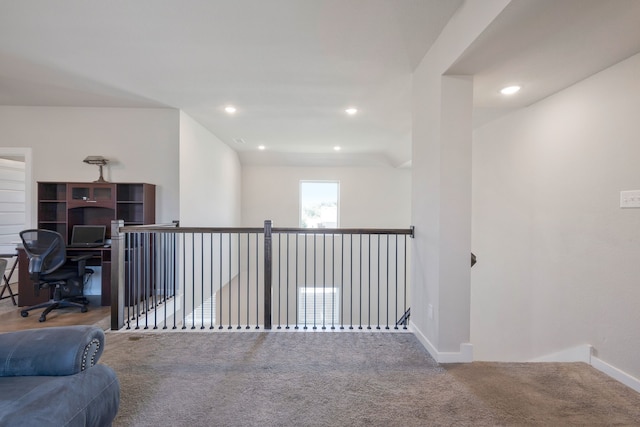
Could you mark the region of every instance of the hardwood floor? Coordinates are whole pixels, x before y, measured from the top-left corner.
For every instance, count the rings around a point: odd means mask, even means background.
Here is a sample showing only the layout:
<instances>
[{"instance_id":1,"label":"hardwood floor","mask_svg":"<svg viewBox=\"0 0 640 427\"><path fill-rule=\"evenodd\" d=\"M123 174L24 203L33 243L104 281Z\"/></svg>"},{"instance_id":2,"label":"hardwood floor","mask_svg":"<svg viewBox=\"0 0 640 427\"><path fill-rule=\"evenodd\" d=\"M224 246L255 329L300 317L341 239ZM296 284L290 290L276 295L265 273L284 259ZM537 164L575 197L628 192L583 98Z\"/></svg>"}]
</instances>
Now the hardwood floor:
<instances>
[{"instance_id":1,"label":"hardwood floor","mask_svg":"<svg viewBox=\"0 0 640 427\"><path fill-rule=\"evenodd\" d=\"M39 322L40 313L45 309L33 310L28 317L22 317L20 313L21 307L13 306L10 300L2 300L2 312L0 315L0 332L7 332L47 327L77 325L96 325L106 329L109 327L110 320L110 307L94 306L89 305L89 310L85 313L81 313L79 309L73 308L69 308L54 310L48 314L45 322Z\"/></svg>"}]
</instances>

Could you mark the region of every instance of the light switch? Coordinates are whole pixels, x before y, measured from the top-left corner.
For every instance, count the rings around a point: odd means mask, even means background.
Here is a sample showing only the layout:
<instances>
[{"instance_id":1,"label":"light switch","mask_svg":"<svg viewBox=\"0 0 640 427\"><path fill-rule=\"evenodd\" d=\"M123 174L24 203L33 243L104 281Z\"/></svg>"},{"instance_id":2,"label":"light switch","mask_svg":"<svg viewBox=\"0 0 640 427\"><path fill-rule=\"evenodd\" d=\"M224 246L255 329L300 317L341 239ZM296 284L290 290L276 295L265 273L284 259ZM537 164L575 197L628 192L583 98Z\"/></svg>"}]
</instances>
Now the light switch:
<instances>
[{"instance_id":1,"label":"light switch","mask_svg":"<svg viewBox=\"0 0 640 427\"><path fill-rule=\"evenodd\" d=\"M640 208L640 190L632 190L628 191L620 191L620 208Z\"/></svg>"}]
</instances>

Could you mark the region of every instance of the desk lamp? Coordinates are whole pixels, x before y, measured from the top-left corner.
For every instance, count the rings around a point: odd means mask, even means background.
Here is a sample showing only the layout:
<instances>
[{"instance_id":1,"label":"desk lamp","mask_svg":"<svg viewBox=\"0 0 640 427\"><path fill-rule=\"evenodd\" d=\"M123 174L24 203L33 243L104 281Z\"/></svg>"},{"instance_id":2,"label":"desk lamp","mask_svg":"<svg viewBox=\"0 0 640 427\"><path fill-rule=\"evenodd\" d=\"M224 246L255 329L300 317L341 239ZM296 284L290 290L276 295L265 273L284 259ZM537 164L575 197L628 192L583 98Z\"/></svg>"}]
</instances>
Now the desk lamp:
<instances>
[{"instance_id":1,"label":"desk lamp","mask_svg":"<svg viewBox=\"0 0 640 427\"><path fill-rule=\"evenodd\" d=\"M103 183L108 182L103 179L103 166L105 166L108 162L108 160L101 156L88 156L82 161L88 164L92 164L100 166L99 167L99 171L100 175L98 179L98 180L92 182L99 183Z\"/></svg>"}]
</instances>

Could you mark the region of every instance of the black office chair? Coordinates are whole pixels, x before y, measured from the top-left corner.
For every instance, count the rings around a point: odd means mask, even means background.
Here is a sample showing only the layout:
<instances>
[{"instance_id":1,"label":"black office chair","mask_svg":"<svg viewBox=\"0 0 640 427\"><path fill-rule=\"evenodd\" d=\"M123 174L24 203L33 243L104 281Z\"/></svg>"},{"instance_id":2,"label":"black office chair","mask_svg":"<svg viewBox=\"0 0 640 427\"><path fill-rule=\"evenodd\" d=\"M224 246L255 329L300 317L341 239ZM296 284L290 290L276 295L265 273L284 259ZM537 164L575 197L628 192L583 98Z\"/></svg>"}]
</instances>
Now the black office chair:
<instances>
[{"instance_id":1,"label":"black office chair","mask_svg":"<svg viewBox=\"0 0 640 427\"><path fill-rule=\"evenodd\" d=\"M39 322L44 322L48 313L55 309L70 307L78 307L82 312L86 312L89 301L84 297L83 291L86 275L91 275L93 270L85 268L86 260L90 258L90 254L81 255L67 260L65 242L61 234L53 231L37 229L31 229L20 232L20 236L26 253L29 259L29 275L34 284L35 292L38 296L40 289L47 288L52 295L50 301L32 306L21 310L22 317L27 317L31 310L46 307L39 318Z\"/></svg>"}]
</instances>

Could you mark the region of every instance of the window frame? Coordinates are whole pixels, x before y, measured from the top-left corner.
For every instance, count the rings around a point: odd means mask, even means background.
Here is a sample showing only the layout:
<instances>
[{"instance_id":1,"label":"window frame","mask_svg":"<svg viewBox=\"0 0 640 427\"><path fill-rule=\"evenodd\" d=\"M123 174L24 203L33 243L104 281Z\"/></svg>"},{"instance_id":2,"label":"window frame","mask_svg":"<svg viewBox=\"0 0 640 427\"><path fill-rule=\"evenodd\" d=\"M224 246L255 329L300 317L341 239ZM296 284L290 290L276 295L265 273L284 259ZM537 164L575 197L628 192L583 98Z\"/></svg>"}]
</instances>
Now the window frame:
<instances>
[{"instance_id":1,"label":"window frame","mask_svg":"<svg viewBox=\"0 0 640 427\"><path fill-rule=\"evenodd\" d=\"M299 201L298 206L299 210L298 217L298 224L299 228L313 228L311 227L304 227L303 224L303 184L311 183L326 184L335 184L337 188L336 195L336 228L340 228L340 190L341 184L340 180L299 180Z\"/></svg>"},{"instance_id":2,"label":"window frame","mask_svg":"<svg viewBox=\"0 0 640 427\"><path fill-rule=\"evenodd\" d=\"M338 326L341 324L340 287L335 285L328 286L316 285L308 286L300 286L298 295L297 324L300 326L325 327ZM314 314L314 310L316 314L322 313L322 319L318 319ZM315 305L312 309L310 305L315 301ZM327 320L327 314L333 317ZM312 294L311 298L307 294ZM324 296L317 294L324 294Z\"/></svg>"}]
</instances>

